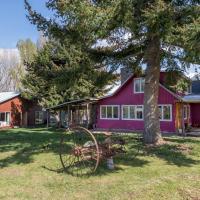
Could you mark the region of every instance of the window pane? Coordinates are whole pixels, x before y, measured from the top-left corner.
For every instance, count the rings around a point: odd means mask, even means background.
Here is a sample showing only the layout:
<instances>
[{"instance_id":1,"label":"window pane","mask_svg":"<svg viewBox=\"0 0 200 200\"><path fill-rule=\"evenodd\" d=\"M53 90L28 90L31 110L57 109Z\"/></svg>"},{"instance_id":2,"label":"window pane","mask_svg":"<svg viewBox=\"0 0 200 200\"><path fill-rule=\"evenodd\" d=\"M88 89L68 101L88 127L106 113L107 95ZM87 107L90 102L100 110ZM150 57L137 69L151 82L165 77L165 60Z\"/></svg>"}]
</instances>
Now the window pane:
<instances>
[{"instance_id":1,"label":"window pane","mask_svg":"<svg viewBox=\"0 0 200 200\"><path fill-rule=\"evenodd\" d=\"M124 119L128 119L128 106L123 106L123 117Z\"/></svg>"},{"instance_id":2,"label":"window pane","mask_svg":"<svg viewBox=\"0 0 200 200\"><path fill-rule=\"evenodd\" d=\"M143 119L143 107L141 106L137 106L136 109L136 115L137 119Z\"/></svg>"},{"instance_id":3,"label":"window pane","mask_svg":"<svg viewBox=\"0 0 200 200\"><path fill-rule=\"evenodd\" d=\"M5 113L0 113L0 121L5 121Z\"/></svg>"},{"instance_id":4,"label":"window pane","mask_svg":"<svg viewBox=\"0 0 200 200\"><path fill-rule=\"evenodd\" d=\"M107 108L107 118L112 118L112 108L113 107L109 106Z\"/></svg>"},{"instance_id":5,"label":"window pane","mask_svg":"<svg viewBox=\"0 0 200 200\"><path fill-rule=\"evenodd\" d=\"M141 80L141 92L144 92L145 80L143 77Z\"/></svg>"},{"instance_id":6,"label":"window pane","mask_svg":"<svg viewBox=\"0 0 200 200\"><path fill-rule=\"evenodd\" d=\"M106 107L104 106L102 107L101 108L101 118L106 118Z\"/></svg>"},{"instance_id":7,"label":"window pane","mask_svg":"<svg viewBox=\"0 0 200 200\"><path fill-rule=\"evenodd\" d=\"M187 119L187 106L184 106L184 119Z\"/></svg>"},{"instance_id":8,"label":"window pane","mask_svg":"<svg viewBox=\"0 0 200 200\"><path fill-rule=\"evenodd\" d=\"M6 114L6 122L9 123L10 123L10 113L8 111Z\"/></svg>"},{"instance_id":9,"label":"window pane","mask_svg":"<svg viewBox=\"0 0 200 200\"><path fill-rule=\"evenodd\" d=\"M113 108L113 118L118 118L118 108L119 107L115 106Z\"/></svg>"},{"instance_id":10,"label":"window pane","mask_svg":"<svg viewBox=\"0 0 200 200\"><path fill-rule=\"evenodd\" d=\"M135 119L135 106L130 106L130 119Z\"/></svg>"},{"instance_id":11,"label":"window pane","mask_svg":"<svg viewBox=\"0 0 200 200\"><path fill-rule=\"evenodd\" d=\"M170 109L171 111L170 106L163 106L163 119L166 120L170 120L171 116L170 117L171 114Z\"/></svg>"},{"instance_id":12,"label":"window pane","mask_svg":"<svg viewBox=\"0 0 200 200\"><path fill-rule=\"evenodd\" d=\"M162 106L159 106L159 119L162 119Z\"/></svg>"},{"instance_id":13,"label":"window pane","mask_svg":"<svg viewBox=\"0 0 200 200\"><path fill-rule=\"evenodd\" d=\"M35 124L42 124L43 122L43 112L41 111L36 111L35 114Z\"/></svg>"},{"instance_id":14,"label":"window pane","mask_svg":"<svg viewBox=\"0 0 200 200\"><path fill-rule=\"evenodd\" d=\"M135 88L135 92L140 92L140 79L135 79L135 85L134 83Z\"/></svg>"}]
</instances>

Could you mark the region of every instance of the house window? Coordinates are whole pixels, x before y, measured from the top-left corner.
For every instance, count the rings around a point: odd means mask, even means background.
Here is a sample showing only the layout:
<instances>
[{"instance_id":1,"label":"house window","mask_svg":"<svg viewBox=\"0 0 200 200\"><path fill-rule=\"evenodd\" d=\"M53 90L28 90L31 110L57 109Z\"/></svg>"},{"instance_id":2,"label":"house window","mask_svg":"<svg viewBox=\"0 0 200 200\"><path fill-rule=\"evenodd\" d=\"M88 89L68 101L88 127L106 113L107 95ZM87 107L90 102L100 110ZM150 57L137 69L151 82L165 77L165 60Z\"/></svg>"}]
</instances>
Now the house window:
<instances>
[{"instance_id":1,"label":"house window","mask_svg":"<svg viewBox=\"0 0 200 200\"><path fill-rule=\"evenodd\" d=\"M1 126L6 126L10 125L10 112L0 112L0 122Z\"/></svg>"},{"instance_id":2,"label":"house window","mask_svg":"<svg viewBox=\"0 0 200 200\"><path fill-rule=\"evenodd\" d=\"M187 93L190 94L192 93L192 86L189 84L187 88Z\"/></svg>"},{"instance_id":3,"label":"house window","mask_svg":"<svg viewBox=\"0 0 200 200\"><path fill-rule=\"evenodd\" d=\"M172 106L170 105L159 105L159 115L160 113L159 117L161 121L171 121L172 119Z\"/></svg>"},{"instance_id":4,"label":"house window","mask_svg":"<svg viewBox=\"0 0 200 200\"><path fill-rule=\"evenodd\" d=\"M144 89L145 79L143 78L135 78L134 81L134 93L144 93Z\"/></svg>"},{"instance_id":5,"label":"house window","mask_svg":"<svg viewBox=\"0 0 200 200\"><path fill-rule=\"evenodd\" d=\"M100 113L101 111L100 116L100 118L103 119L119 119L119 106L111 105L107 106L103 105L104 106L100 106Z\"/></svg>"},{"instance_id":6,"label":"house window","mask_svg":"<svg viewBox=\"0 0 200 200\"><path fill-rule=\"evenodd\" d=\"M35 124L43 124L43 111L35 111Z\"/></svg>"},{"instance_id":7,"label":"house window","mask_svg":"<svg viewBox=\"0 0 200 200\"><path fill-rule=\"evenodd\" d=\"M188 112L187 114L188 110L186 105L184 105L184 119L187 119Z\"/></svg>"},{"instance_id":8,"label":"house window","mask_svg":"<svg viewBox=\"0 0 200 200\"><path fill-rule=\"evenodd\" d=\"M142 120L143 118L143 106L141 105L123 105L122 108L122 119L125 120Z\"/></svg>"}]
</instances>

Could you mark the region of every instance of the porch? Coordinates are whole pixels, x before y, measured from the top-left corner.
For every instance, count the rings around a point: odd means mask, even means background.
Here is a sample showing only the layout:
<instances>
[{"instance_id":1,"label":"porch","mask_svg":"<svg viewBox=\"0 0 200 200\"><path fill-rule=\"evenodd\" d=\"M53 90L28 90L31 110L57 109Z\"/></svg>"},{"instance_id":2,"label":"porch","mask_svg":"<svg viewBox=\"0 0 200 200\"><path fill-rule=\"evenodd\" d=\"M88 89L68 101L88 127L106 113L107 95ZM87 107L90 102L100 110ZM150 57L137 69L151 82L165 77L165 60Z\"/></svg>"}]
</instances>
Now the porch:
<instances>
[{"instance_id":1,"label":"porch","mask_svg":"<svg viewBox=\"0 0 200 200\"><path fill-rule=\"evenodd\" d=\"M186 133L187 136L198 137L200 137L200 128L198 128L192 127L190 131Z\"/></svg>"},{"instance_id":2,"label":"porch","mask_svg":"<svg viewBox=\"0 0 200 200\"><path fill-rule=\"evenodd\" d=\"M89 99L84 99L69 101L47 109L47 127L52 125L52 118L54 118L54 123L59 127L67 127L71 125L78 125L83 126L87 128L94 128L92 124L95 124L96 116L96 108L95 106L97 99L93 99L91 98Z\"/></svg>"},{"instance_id":3,"label":"porch","mask_svg":"<svg viewBox=\"0 0 200 200\"><path fill-rule=\"evenodd\" d=\"M188 105L188 113L187 111L188 118L187 123L184 123L185 127L185 133L187 136L191 136L200 137L200 95L188 95L183 98L184 103Z\"/></svg>"}]
</instances>

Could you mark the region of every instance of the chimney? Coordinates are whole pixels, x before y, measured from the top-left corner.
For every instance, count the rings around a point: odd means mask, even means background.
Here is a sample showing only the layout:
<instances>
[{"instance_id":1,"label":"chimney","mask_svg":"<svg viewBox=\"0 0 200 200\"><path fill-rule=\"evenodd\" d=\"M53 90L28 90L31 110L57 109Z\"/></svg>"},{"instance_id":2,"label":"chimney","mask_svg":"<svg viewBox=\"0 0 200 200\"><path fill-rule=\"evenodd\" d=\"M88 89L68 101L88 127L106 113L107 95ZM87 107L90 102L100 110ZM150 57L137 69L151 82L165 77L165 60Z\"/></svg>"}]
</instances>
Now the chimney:
<instances>
[{"instance_id":1,"label":"chimney","mask_svg":"<svg viewBox=\"0 0 200 200\"><path fill-rule=\"evenodd\" d=\"M129 67L124 67L122 68L121 69L121 85L132 75L133 75L132 69Z\"/></svg>"}]
</instances>

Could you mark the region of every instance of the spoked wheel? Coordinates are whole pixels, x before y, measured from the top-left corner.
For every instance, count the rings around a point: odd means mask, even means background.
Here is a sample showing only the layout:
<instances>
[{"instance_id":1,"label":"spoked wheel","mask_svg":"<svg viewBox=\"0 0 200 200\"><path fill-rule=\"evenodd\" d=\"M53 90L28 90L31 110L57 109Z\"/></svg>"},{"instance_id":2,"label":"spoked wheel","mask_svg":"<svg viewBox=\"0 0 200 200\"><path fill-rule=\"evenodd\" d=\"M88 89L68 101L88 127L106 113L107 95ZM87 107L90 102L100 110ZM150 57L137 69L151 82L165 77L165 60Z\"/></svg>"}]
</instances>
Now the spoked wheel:
<instances>
[{"instance_id":1,"label":"spoked wheel","mask_svg":"<svg viewBox=\"0 0 200 200\"><path fill-rule=\"evenodd\" d=\"M61 163L65 171L73 175L81 176L82 175L90 174L96 171L97 168L99 163L99 150L97 142L93 134L88 130L82 127L72 127L74 128L70 128L70 130L66 132L61 139L60 157Z\"/></svg>"}]
</instances>

